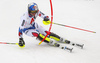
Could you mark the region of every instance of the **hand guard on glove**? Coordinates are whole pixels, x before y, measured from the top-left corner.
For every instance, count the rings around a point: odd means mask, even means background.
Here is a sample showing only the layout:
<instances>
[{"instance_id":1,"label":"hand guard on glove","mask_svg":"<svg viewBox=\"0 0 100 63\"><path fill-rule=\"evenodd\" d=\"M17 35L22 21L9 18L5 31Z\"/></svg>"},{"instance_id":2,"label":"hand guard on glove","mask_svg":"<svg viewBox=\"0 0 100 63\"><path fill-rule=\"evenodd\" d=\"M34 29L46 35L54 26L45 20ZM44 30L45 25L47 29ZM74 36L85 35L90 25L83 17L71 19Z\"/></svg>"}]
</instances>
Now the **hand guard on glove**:
<instances>
[{"instance_id":1,"label":"hand guard on glove","mask_svg":"<svg viewBox=\"0 0 100 63\"><path fill-rule=\"evenodd\" d=\"M47 17L44 17L43 23L44 25L48 25L52 22L50 21L48 16L46 16Z\"/></svg>"},{"instance_id":2,"label":"hand guard on glove","mask_svg":"<svg viewBox=\"0 0 100 63\"><path fill-rule=\"evenodd\" d=\"M24 46L25 48L25 43L23 39L24 38L19 38L19 45L18 43L19 47L23 48Z\"/></svg>"}]
</instances>

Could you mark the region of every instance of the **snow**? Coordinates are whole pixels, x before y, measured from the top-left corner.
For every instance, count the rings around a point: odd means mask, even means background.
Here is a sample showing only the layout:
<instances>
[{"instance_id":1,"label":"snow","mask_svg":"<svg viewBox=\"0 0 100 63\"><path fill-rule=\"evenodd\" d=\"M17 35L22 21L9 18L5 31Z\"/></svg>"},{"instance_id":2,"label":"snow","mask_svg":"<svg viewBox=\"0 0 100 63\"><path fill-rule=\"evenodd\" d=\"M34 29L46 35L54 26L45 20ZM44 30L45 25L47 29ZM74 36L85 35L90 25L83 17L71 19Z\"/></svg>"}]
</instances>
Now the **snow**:
<instances>
[{"instance_id":1,"label":"snow","mask_svg":"<svg viewBox=\"0 0 100 63\"><path fill-rule=\"evenodd\" d=\"M100 1L98 0L52 0L53 6L54 16L53 22L68 25L85 29L89 30L96 31L96 33L91 33L83 31L81 31L69 28L56 25L53 24L52 29L51 31L63 37L67 37L65 38L68 39L73 42L85 44L84 49L82 49L65 44L60 43L65 46L71 47L75 48L74 49L72 53L69 53L69 51L63 50L56 47L49 46L48 44L44 43L43 43L40 45L37 44L41 41L37 41L35 38L24 35L24 39L26 44L25 48L20 48L16 45L14 45L0 44L0 63L38 63L100 63ZM39 9L47 15L51 17L50 7L49 0L0 0L0 42L14 42L14 43L18 42L18 30L20 21L20 17L23 13L27 11L27 4L32 2L36 2L38 5ZM41 25L48 30L49 29L49 25L43 25L42 23L42 19L38 17L36 21Z\"/></svg>"}]
</instances>

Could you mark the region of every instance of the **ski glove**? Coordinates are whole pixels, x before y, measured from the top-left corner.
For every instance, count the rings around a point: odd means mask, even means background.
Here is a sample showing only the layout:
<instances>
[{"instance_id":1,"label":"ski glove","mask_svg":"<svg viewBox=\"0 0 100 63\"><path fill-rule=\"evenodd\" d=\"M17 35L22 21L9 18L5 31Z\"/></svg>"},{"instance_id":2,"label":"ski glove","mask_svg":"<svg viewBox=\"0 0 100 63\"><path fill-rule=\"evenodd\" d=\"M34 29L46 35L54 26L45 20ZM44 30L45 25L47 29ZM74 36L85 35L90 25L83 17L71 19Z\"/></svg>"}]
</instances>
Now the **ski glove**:
<instances>
[{"instance_id":1,"label":"ski glove","mask_svg":"<svg viewBox=\"0 0 100 63\"><path fill-rule=\"evenodd\" d=\"M43 23L44 25L48 25L52 22L50 21L48 16L46 16L47 17L44 17Z\"/></svg>"},{"instance_id":2,"label":"ski glove","mask_svg":"<svg viewBox=\"0 0 100 63\"><path fill-rule=\"evenodd\" d=\"M49 21L49 17L47 16L45 16L43 21Z\"/></svg>"},{"instance_id":3,"label":"ski glove","mask_svg":"<svg viewBox=\"0 0 100 63\"><path fill-rule=\"evenodd\" d=\"M25 48L25 43L23 39L24 38L19 38L19 45L18 43L19 47L23 48L24 46Z\"/></svg>"}]
</instances>

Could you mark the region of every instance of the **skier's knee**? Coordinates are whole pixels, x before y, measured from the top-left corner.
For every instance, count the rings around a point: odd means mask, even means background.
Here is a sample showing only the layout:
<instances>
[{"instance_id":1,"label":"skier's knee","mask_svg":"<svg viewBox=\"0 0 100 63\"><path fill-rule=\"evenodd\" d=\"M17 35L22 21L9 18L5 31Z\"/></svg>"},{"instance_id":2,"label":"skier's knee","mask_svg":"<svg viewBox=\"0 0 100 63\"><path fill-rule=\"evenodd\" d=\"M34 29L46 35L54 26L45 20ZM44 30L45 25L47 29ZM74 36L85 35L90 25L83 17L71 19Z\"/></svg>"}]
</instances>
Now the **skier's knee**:
<instances>
[{"instance_id":1,"label":"skier's knee","mask_svg":"<svg viewBox=\"0 0 100 63\"><path fill-rule=\"evenodd\" d=\"M43 40L44 37L45 39L44 42L49 43L50 41L51 40L47 37L45 38L45 36L41 34L40 33L37 37L38 40Z\"/></svg>"},{"instance_id":2,"label":"skier's knee","mask_svg":"<svg viewBox=\"0 0 100 63\"><path fill-rule=\"evenodd\" d=\"M52 32L50 34L50 38L52 38L57 41L61 40L60 39L60 36L59 36L56 34Z\"/></svg>"},{"instance_id":3,"label":"skier's knee","mask_svg":"<svg viewBox=\"0 0 100 63\"><path fill-rule=\"evenodd\" d=\"M38 37L39 34L37 33L33 33L32 32L33 36Z\"/></svg>"}]
</instances>

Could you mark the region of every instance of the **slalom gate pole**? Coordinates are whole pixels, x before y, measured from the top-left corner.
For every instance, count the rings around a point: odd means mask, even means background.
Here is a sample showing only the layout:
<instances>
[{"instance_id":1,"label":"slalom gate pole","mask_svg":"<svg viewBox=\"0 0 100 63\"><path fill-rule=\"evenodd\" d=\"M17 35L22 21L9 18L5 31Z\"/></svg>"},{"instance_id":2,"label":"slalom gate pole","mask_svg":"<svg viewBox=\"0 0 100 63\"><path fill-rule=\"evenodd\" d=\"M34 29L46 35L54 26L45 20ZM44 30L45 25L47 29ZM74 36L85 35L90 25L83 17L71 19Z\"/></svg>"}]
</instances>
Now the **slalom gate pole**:
<instances>
[{"instance_id":1,"label":"slalom gate pole","mask_svg":"<svg viewBox=\"0 0 100 63\"><path fill-rule=\"evenodd\" d=\"M50 1L51 13L51 21L49 29L49 33L51 30L51 29L53 21L53 11L52 0L48 0ZM47 32L47 34L42 40L39 44L40 45L46 38L49 34Z\"/></svg>"},{"instance_id":2,"label":"slalom gate pole","mask_svg":"<svg viewBox=\"0 0 100 63\"><path fill-rule=\"evenodd\" d=\"M54 24L62 26L71 28L84 31L93 33L97 33L94 31L92 31L84 29L79 28L66 25L56 23L52 23Z\"/></svg>"}]
</instances>

